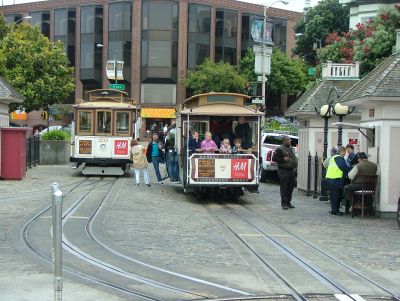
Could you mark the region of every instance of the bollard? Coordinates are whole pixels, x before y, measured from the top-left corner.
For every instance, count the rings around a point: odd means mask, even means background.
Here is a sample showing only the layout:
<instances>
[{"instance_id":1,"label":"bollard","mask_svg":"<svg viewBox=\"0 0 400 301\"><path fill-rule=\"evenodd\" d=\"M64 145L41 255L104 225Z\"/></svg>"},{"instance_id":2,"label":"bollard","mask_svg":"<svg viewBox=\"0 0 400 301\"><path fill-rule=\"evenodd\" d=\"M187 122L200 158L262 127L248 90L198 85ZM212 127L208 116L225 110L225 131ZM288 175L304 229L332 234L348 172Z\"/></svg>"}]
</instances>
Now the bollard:
<instances>
[{"instance_id":1,"label":"bollard","mask_svg":"<svg viewBox=\"0 0 400 301\"><path fill-rule=\"evenodd\" d=\"M311 196L311 157L312 157L310 152L309 150L308 159L308 165L307 182L307 191L306 195L309 196Z\"/></svg>"},{"instance_id":2,"label":"bollard","mask_svg":"<svg viewBox=\"0 0 400 301\"><path fill-rule=\"evenodd\" d=\"M62 299L63 282L62 271L62 211L63 195L56 182L51 184L52 196L52 200L53 208L52 206L53 219L53 243L54 265L54 301L61 301Z\"/></svg>"},{"instance_id":3,"label":"bollard","mask_svg":"<svg viewBox=\"0 0 400 301\"><path fill-rule=\"evenodd\" d=\"M313 198L318 198L318 187L319 165L319 158L317 152L315 153L314 162L314 193Z\"/></svg>"}]
</instances>

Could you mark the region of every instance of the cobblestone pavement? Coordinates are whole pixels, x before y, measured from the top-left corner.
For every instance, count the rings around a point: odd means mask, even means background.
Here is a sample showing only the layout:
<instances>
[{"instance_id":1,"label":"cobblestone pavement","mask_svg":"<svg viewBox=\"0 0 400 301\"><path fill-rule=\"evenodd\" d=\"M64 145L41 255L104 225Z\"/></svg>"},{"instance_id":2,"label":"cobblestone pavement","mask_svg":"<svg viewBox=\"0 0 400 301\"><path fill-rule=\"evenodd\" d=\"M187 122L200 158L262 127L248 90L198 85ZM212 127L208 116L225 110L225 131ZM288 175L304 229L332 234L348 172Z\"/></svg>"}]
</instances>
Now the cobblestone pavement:
<instances>
[{"instance_id":1,"label":"cobblestone pavement","mask_svg":"<svg viewBox=\"0 0 400 301\"><path fill-rule=\"evenodd\" d=\"M266 290L263 276L256 267L247 267L237 256L245 256L225 239L219 225L193 197L184 195L180 186L170 184L167 179L164 185L157 184L151 171L152 186L133 186L133 175L122 178L118 193L107 200L95 223L96 234L107 244L127 255L134 254L137 258L152 264L160 265L160 259L163 268L222 282L242 284L247 283L255 289ZM326 251L396 291L400 292L400 232L394 219L363 219L346 216L332 216L328 214L329 204L305 196L303 192L295 191L293 203L297 209L286 211L280 210L279 187L276 183L261 184L260 194L245 194L239 201L259 214L284 226L292 232L317 245ZM67 166L38 166L27 171L27 177L20 181L0 181L0 301L27 300L53 300L53 276L50 268L34 256L30 254L20 238L20 228L35 213L50 203L50 182L57 181L62 188L81 180L79 172ZM126 300L120 296L65 275L63 296L63 300Z\"/></svg>"}]
</instances>

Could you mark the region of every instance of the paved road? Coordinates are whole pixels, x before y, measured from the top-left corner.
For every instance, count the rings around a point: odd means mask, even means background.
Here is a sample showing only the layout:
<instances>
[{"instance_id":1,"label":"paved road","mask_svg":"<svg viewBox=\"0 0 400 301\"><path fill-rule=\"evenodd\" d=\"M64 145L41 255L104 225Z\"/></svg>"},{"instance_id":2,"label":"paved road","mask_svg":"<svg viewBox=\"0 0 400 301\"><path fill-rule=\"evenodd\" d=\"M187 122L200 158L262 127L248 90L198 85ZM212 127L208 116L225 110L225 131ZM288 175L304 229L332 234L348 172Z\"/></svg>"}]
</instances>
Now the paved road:
<instances>
[{"instance_id":1,"label":"paved road","mask_svg":"<svg viewBox=\"0 0 400 301\"><path fill-rule=\"evenodd\" d=\"M132 175L119 179L115 188L108 196L93 224L94 234L106 244L119 252L165 269L255 292L278 292L277 287L270 283L260 267L250 264L252 261L207 209L218 213L222 211L217 201L211 201L205 206L189 196L184 195L178 185L170 185L166 179L164 186L156 184L153 173L153 185L149 188L145 186L134 186ZM239 202L273 222L284 226L291 231L395 291L400 292L400 233L395 220L352 218L348 216L332 216L328 214L329 204L306 197L302 192L295 192L294 202L296 209L288 211L280 210L279 187L275 183L261 184L260 194L245 194ZM21 181L0 181L0 300L53 300L53 276L49 265L30 253L20 236L21 228L33 215L50 203L50 182L57 181L65 191L83 179L78 172L66 166L38 166L29 170L26 178ZM126 296L65 274L64 287L64 300L126 300ZM227 202L226 205L235 210L242 209L234 203ZM275 232L276 237L283 236Z\"/></svg>"}]
</instances>

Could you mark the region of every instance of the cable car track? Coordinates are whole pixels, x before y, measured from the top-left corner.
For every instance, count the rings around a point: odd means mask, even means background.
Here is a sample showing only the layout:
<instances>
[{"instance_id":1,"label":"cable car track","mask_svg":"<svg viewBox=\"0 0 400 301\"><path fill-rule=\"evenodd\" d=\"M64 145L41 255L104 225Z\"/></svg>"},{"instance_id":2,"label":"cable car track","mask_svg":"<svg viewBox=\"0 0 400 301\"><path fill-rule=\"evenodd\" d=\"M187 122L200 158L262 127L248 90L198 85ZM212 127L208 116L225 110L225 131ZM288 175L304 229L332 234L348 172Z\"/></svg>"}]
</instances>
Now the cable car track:
<instances>
[{"instance_id":1,"label":"cable car track","mask_svg":"<svg viewBox=\"0 0 400 301\"><path fill-rule=\"evenodd\" d=\"M91 225L96 215L100 210L104 201L110 193L117 179L114 179L113 183L98 184L101 180L97 181L93 187L82 195L79 199L72 203L63 213L63 226L67 225L69 217L77 211L80 205L84 203L85 198L96 188L109 185L104 195L96 205L85 226L85 230L88 237L99 245L102 249L111 254L116 258L120 258L143 265L147 268L179 278L210 287L213 287L223 291L233 292L237 295L244 296L248 296L251 294L242 291L200 279L180 274L153 266L147 264L117 252L108 247L96 238L91 229ZM98 259L88 253L83 251L69 241L63 230L63 248L74 256L101 269L122 277L148 285L154 288L157 288L181 295L180 299L192 299L193 297L197 299L208 299L215 296L190 291L176 287L148 278L133 274L123 269ZM121 285L88 274L70 266L64 266L65 270L77 276L106 286L120 291L126 293L150 300L161 300L148 294L129 289ZM25 224L21 234L25 242L32 251L49 263L53 260L43 252L33 246L29 237L29 227L49 210L52 206L47 206ZM73 188L65 194L70 194L76 187Z\"/></svg>"},{"instance_id":2,"label":"cable car track","mask_svg":"<svg viewBox=\"0 0 400 301\"><path fill-rule=\"evenodd\" d=\"M351 301L363 300L360 296L353 294L341 284L334 280L293 250L277 239L267 233L253 222L250 221L236 210L227 205L220 204L223 209L237 219L246 224L270 243L280 250L286 256L303 268L321 283L328 287L338 299L344 298ZM211 209L208 205L203 203L204 207L209 211L212 216L232 234L256 257L271 271L278 277L281 283L292 296L297 300L305 300L314 295L321 295L321 293L309 293L303 294L278 270L267 260L261 255L259 251L243 238L243 234L239 233L231 226L217 213L215 209ZM283 227L268 219L262 216L245 206L239 205L246 209L261 219L271 223L282 231L297 239L335 262L343 268L347 269L354 274L388 294L387 296L365 296L380 299L399 300L399 295L366 276L360 272L337 259L315 246L294 234Z\"/></svg>"}]
</instances>

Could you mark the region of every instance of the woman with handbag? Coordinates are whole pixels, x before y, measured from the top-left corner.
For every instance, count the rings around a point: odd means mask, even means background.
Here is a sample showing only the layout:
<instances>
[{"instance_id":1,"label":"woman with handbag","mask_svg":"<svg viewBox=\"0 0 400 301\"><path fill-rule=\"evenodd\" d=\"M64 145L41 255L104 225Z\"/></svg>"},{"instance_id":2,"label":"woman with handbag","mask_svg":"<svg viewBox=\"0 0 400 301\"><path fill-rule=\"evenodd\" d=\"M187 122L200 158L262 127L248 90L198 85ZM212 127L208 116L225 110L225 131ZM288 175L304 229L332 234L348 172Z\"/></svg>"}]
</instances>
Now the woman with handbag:
<instances>
[{"instance_id":1,"label":"woman with handbag","mask_svg":"<svg viewBox=\"0 0 400 301\"><path fill-rule=\"evenodd\" d=\"M132 156L133 166L135 173L135 177L136 185L140 185L140 172L142 171L145 183L149 188L151 185L149 181L148 170L147 168L148 164L146 156L146 149L143 145L139 145L138 141L134 139L132 139L131 144L131 150Z\"/></svg>"}]
</instances>

